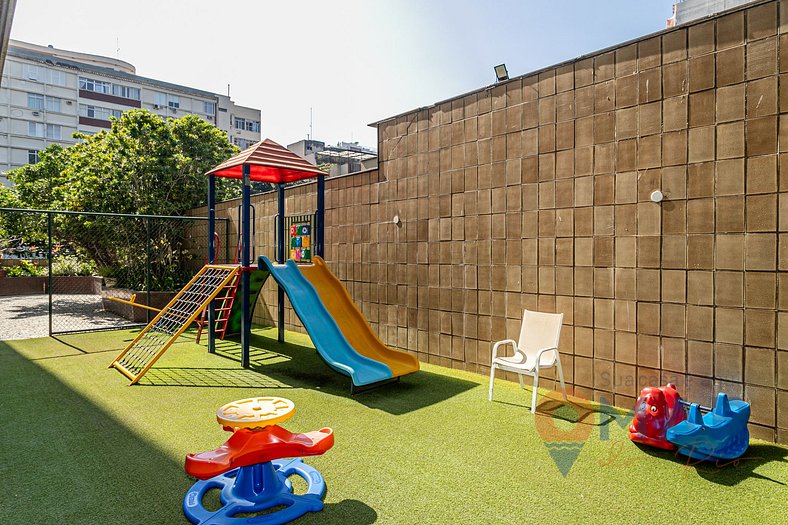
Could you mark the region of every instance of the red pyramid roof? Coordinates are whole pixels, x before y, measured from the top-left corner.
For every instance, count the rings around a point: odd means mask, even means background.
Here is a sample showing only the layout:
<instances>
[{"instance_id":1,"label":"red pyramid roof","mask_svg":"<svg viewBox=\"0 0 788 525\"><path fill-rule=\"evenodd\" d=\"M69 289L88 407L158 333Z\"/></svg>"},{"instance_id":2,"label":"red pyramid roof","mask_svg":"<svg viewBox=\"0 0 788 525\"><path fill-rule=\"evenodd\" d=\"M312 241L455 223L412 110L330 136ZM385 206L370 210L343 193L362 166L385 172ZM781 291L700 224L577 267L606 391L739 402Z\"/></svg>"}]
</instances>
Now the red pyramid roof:
<instances>
[{"instance_id":1,"label":"red pyramid roof","mask_svg":"<svg viewBox=\"0 0 788 525\"><path fill-rule=\"evenodd\" d=\"M247 163L250 167L251 181L259 182L282 183L317 177L326 173L311 164L303 158L270 139L266 139L255 144L207 172L206 175L215 175L221 177L242 179L242 166Z\"/></svg>"}]
</instances>

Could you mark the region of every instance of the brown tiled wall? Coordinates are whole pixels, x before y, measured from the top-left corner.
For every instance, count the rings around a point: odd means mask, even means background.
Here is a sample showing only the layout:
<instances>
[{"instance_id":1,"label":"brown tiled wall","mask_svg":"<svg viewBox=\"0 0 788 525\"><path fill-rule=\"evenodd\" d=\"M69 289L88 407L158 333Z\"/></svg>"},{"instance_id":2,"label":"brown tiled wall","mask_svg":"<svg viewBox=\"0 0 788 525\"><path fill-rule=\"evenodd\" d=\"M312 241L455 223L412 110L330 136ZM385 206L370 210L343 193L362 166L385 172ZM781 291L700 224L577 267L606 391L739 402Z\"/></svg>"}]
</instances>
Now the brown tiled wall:
<instances>
[{"instance_id":1,"label":"brown tiled wall","mask_svg":"<svg viewBox=\"0 0 788 525\"><path fill-rule=\"evenodd\" d=\"M774 0L672 30L379 123L380 171L327 181L327 260L385 343L416 353L421 360L487 373L492 341L516 336L523 308L564 312L561 357L573 394L631 407L640 387L675 382L686 399L708 405L719 390L752 403L751 432L756 437L788 443L788 137L788 94L783 97L788 69L788 5ZM257 198L258 246L272 254L274 197ZM314 185L288 191L288 213L314 210ZM650 193L659 188L667 197L660 205L650 201ZM264 295L267 306L276 303L273 286ZM395 214L404 220L400 228L390 221ZM288 329L297 326L290 313Z\"/></svg>"}]
</instances>

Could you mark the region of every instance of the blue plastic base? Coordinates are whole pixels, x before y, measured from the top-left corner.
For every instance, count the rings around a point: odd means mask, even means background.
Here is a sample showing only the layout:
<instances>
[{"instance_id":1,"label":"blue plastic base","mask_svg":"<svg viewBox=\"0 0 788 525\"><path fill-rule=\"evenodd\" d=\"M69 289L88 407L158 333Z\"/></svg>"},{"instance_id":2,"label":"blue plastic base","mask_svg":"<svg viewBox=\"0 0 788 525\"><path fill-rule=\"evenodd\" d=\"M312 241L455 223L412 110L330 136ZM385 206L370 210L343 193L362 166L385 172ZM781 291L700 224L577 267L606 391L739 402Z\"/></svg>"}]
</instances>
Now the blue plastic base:
<instances>
[{"instance_id":1,"label":"blue plastic base","mask_svg":"<svg viewBox=\"0 0 788 525\"><path fill-rule=\"evenodd\" d=\"M703 461L732 460L737 458L744 454L749 445L749 433L747 428L745 427L725 441L723 446L715 445L709 445L701 441L691 444L679 447L678 452L686 456Z\"/></svg>"},{"instance_id":2,"label":"blue plastic base","mask_svg":"<svg viewBox=\"0 0 788 525\"><path fill-rule=\"evenodd\" d=\"M303 463L301 459L280 460L234 469L213 478L196 482L186 494L183 504L184 513L189 520L198 525L226 525L241 524L278 525L290 522L308 512L316 512L322 510L323 506L322 498L326 489L325 483L320 473L312 467ZM223 506L214 512L204 508L203 499L207 491L213 488L221 489L220 500ZM302 495L294 495L292 484L287 478L292 475L299 475L309 484L306 493ZM277 506L285 506L282 510L254 517L234 518L238 513L258 513Z\"/></svg>"},{"instance_id":3,"label":"blue plastic base","mask_svg":"<svg viewBox=\"0 0 788 525\"><path fill-rule=\"evenodd\" d=\"M725 393L719 392L713 410L702 415L700 405L691 403L687 419L667 429L666 439L678 446L678 452L694 459L707 461L732 460L739 457L747 450L749 443L748 421L750 414L750 404L740 400L729 400Z\"/></svg>"}]
</instances>

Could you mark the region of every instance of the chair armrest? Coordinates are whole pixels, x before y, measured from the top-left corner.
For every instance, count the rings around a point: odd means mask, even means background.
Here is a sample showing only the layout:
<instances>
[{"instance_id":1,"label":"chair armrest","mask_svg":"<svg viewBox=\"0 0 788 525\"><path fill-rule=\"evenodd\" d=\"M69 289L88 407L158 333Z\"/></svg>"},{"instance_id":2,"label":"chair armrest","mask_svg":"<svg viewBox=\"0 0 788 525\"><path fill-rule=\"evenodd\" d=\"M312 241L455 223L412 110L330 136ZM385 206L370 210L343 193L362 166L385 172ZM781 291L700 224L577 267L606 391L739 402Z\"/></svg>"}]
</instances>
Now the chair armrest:
<instances>
[{"instance_id":1,"label":"chair armrest","mask_svg":"<svg viewBox=\"0 0 788 525\"><path fill-rule=\"evenodd\" d=\"M538 367L540 363L542 354L552 351L556 353L556 357L560 356L559 355L558 348L556 347L551 347L549 348L545 348L538 350L535 360L535 366Z\"/></svg>"},{"instance_id":2,"label":"chair armrest","mask_svg":"<svg viewBox=\"0 0 788 525\"><path fill-rule=\"evenodd\" d=\"M497 351L499 347L506 344L511 344L514 348L516 353L517 349L517 342L511 339L507 339L505 340L499 341L494 344L492 351L492 355L491 359L495 359L497 355Z\"/></svg>"}]
</instances>

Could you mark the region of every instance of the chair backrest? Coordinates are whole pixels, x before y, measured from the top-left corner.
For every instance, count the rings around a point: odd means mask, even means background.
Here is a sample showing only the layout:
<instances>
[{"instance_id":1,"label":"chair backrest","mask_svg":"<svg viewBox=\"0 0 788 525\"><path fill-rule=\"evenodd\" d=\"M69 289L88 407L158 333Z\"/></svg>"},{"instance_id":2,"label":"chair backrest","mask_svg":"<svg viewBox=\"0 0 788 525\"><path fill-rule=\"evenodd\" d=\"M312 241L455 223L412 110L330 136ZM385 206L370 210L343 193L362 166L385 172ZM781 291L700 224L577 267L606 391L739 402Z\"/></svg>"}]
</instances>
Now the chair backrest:
<instances>
[{"instance_id":1,"label":"chair backrest","mask_svg":"<svg viewBox=\"0 0 788 525\"><path fill-rule=\"evenodd\" d=\"M563 314L546 313L524 310L523 319L517 348L530 358L535 359L537 352L543 348L558 348L563 318ZM556 353L550 352L542 355L540 366L551 366L555 361Z\"/></svg>"}]
</instances>

